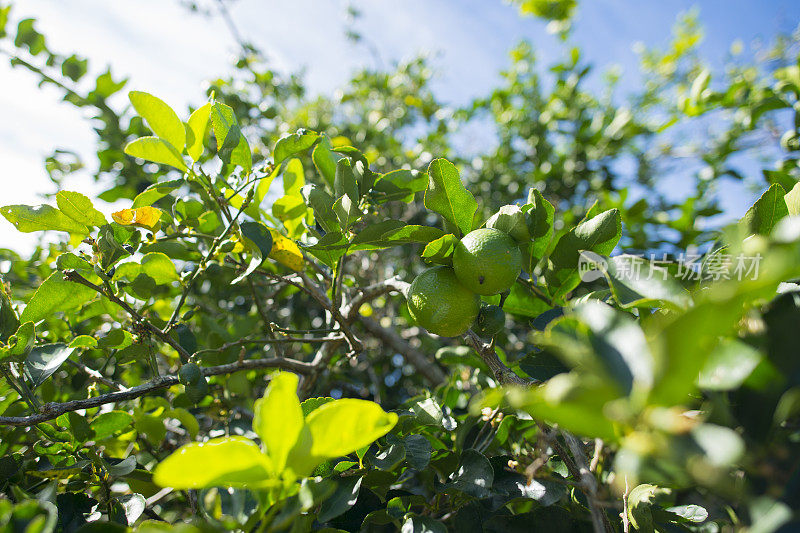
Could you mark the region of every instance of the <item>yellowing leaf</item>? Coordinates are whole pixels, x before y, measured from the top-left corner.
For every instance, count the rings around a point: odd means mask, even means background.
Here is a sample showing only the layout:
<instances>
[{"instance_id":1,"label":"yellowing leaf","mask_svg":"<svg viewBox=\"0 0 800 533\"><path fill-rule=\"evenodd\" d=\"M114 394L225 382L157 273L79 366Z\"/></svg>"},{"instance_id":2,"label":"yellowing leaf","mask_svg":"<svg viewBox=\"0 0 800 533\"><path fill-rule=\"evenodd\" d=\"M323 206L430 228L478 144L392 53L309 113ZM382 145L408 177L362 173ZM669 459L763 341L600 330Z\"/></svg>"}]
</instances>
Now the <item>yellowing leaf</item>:
<instances>
[{"instance_id":1,"label":"yellowing leaf","mask_svg":"<svg viewBox=\"0 0 800 533\"><path fill-rule=\"evenodd\" d=\"M148 206L134 209L125 209L112 213L112 219L117 223L124 226L134 226L143 228L153 232L157 231L160 225L161 209Z\"/></svg>"},{"instance_id":2,"label":"yellowing leaf","mask_svg":"<svg viewBox=\"0 0 800 533\"><path fill-rule=\"evenodd\" d=\"M273 229L269 229L273 239L273 245L268 257L289 268L298 272L304 270L305 262L302 253L296 243L285 237Z\"/></svg>"}]
</instances>

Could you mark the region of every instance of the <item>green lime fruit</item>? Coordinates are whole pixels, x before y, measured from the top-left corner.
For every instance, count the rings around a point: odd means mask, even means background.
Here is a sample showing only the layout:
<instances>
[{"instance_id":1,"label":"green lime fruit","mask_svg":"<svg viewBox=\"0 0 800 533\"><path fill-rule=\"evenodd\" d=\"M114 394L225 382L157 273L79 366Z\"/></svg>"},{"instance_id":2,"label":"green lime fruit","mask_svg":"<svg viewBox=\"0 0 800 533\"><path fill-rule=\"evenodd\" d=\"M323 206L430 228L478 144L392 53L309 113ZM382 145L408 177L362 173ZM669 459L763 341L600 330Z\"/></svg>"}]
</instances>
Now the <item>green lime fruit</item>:
<instances>
[{"instance_id":1,"label":"green lime fruit","mask_svg":"<svg viewBox=\"0 0 800 533\"><path fill-rule=\"evenodd\" d=\"M472 326L472 330L481 337L492 337L502 330L505 324L505 315L502 309L496 305L489 305L481 308L477 318Z\"/></svg>"},{"instance_id":2,"label":"green lime fruit","mask_svg":"<svg viewBox=\"0 0 800 533\"><path fill-rule=\"evenodd\" d=\"M430 332L445 337L451 337L460 335L466 332L477 316L480 308L480 297L466 288L459 282L452 268L441 266L437 266L427 269L415 278L410 287L407 297L409 311L418 324Z\"/></svg>"},{"instance_id":3,"label":"green lime fruit","mask_svg":"<svg viewBox=\"0 0 800 533\"><path fill-rule=\"evenodd\" d=\"M481 295L494 295L509 289L519 276L522 266L522 255L516 242L507 234L499 230L491 228L483 228L472 231L456 244L453 256L453 267L456 275L461 283L470 290Z\"/></svg>"},{"instance_id":4,"label":"green lime fruit","mask_svg":"<svg viewBox=\"0 0 800 533\"><path fill-rule=\"evenodd\" d=\"M202 372L199 366L194 363L187 363L182 365L178 371L178 377L181 384L190 385L198 383L202 376Z\"/></svg>"},{"instance_id":5,"label":"green lime fruit","mask_svg":"<svg viewBox=\"0 0 800 533\"><path fill-rule=\"evenodd\" d=\"M203 400L209 392L209 387L205 378L201 378L196 383L185 385L185 394L192 403L196 404Z\"/></svg>"}]
</instances>

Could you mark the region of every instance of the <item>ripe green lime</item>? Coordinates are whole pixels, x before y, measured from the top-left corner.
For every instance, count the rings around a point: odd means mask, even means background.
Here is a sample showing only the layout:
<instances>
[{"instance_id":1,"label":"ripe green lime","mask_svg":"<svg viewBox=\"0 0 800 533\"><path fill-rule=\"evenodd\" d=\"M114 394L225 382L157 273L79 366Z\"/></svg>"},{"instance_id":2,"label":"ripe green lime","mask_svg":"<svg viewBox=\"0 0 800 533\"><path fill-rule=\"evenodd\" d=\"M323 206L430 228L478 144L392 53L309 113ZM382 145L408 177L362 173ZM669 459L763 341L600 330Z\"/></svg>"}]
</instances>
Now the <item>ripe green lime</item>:
<instances>
[{"instance_id":1,"label":"ripe green lime","mask_svg":"<svg viewBox=\"0 0 800 533\"><path fill-rule=\"evenodd\" d=\"M453 267L457 277L465 287L480 295L494 295L509 289L520 274L522 266L522 255L516 242L507 234L499 230L491 228L483 228L472 231L468 234L456 245L453 256Z\"/></svg>"},{"instance_id":2,"label":"ripe green lime","mask_svg":"<svg viewBox=\"0 0 800 533\"><path fill-rule=\"evenodd\" d=\"M481 308L477 318L472 326L472 330L481 337L492 337L502 330L505 324L505 315L502 309L496 305L489 305Z\"/></svg>"},{"instance_id":3,"label":"ripe green lime","mask_svg":"<svg viewBox=\"0 0 800 533\"><path fill-rule=\"evenodd\" d=\"M198 382L202 376L202 372L199 366L194 363L187 363L182 365L178 371L178 377L181 384L188 385L194 384Z\"/></svg>"},{"instance_id":4,"label":"ripe green lime","mask_svg":"<svg viewBox=\"0 0 800 533\"><path fill-rule=\"evenodd\" d=\"M458 280L452 268L441 266L437 266L427 269L414 279L410 287L407 297L409 311L418 324L430 332L441 336L450 337L461 335L469 328L478 314L480 306L480 297L464 287Z\"/></svg>"}]
</instances>

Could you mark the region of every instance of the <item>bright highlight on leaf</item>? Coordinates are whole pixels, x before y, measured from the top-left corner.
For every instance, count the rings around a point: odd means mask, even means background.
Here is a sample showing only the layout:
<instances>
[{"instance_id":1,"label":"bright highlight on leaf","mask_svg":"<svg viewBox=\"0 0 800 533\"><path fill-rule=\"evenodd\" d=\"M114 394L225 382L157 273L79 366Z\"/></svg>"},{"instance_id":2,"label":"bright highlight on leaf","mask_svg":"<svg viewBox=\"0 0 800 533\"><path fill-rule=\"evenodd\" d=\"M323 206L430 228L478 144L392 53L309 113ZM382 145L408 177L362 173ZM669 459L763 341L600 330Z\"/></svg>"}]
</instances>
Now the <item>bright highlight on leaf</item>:
<instances>
[{"instance_id":1,"label":"bright highlight on leaf","mask_svg":"<svg viewBox=\"0 0 800 533\"><path fill-rule=\"evenodd\" d=\"M171 107L160 99L145 92L133 91L128 94L130 100L139 115L146 120L148 124L155 134L168 143L179 153L183 151L186 140L186 132L183 123Z\"/></svg>"},{"instance_id":2,"label":"bright highlight on leaf","mask_svg":"<svg viewBox=\"0 0 800 533\"><path fill-rule=\"evenodd\" d=\"M105 216L94 207L90 199L81 193L70 191L61 191L56 194L57 205L60 211L77 222L87 226L101 226L107 223Z\"/></svg>"},{"instance_id":3,"label":"bright highlight on leaf","mask_svg":"<svg viewBox=\"0 0 800 533\"><path fill-rule=\"evenodd\" d=\"M222 486L260 488L279 485L309 475L315 466L325 460L347 455L369 444L388 433L398 421L396 413L386 413L379 405L369 401L353 399L328 400L305 416L297 395L298 378L294 374L279 373L274 376L262 399L255 403L253 429L262 440L264 452L252 441L241 437L220 437L204 443L192 443L183 446L156 467L152 480L158 485L180 489Z\"/></svg>"},{"instance_id":4,"label":"bright highlight on leaf","mask_svg":"<svg viewBox=\"0 0 800 533\"><path fill-rule=\"evenodd\" d=\"M61 231L78 234L88 234L88 228L84 225L67 216L59 210L49 205L30 206L24 205L11 205L0 208L0 213L20 231L26 233L46 230Z\"/></svg>"},{"instance_id":5,"label":"bright highlight on leaf","mask_svg":"<svg viewBox=\"0 0 800 533\"><path fill-rule=\"evenodd\" d=\"M156 163L168 165L183 171L187 171L187 167L179 152L173 146L161 139L156 137L141 137L129 143L124 150L125 154Z\"/></svg>"}]
</instances>

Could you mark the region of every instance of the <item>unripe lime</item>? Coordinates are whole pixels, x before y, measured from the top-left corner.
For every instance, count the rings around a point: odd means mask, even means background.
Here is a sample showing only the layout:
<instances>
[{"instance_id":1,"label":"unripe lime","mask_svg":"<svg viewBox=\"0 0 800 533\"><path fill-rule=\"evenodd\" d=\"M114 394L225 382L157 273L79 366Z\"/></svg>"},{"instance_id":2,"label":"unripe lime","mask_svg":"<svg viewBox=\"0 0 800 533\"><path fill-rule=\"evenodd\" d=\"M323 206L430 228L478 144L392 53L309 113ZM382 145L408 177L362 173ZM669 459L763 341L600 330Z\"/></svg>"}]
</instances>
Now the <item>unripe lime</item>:
<instances>
[{"instance_id":1,"label":"unripe lime","mask_svg":"<svg viewBox=\"0 0 800 533\"><path fill-rule=\"evenodd\" d=\"M468 329L477 316L480 305L480 297L460 284L452 268L442 266L436 266L423 271L412 283L407 296L409 311L418 324L430 332L439 335L449 337L461 335Z\"/></svg>"},{"instance_id":2,"label":"unripe lime","mask_svg":"<svg viewBox=\"0 0 800 533\"><path fill-rule=\"evenodd\" d=\"M502 309L496 305L489 305L481 308L477 318L472 326L472 330L481 337L492 337L502 330L505 324L505 315Z\"/></svg>"},{"instance_id":3,"label":"unripe lime","mask_svg":"<svg viewBox=\"0 0 800 533\"><path fill-rule=\"evenodd\" d=\"M185 385L185 394L191 402L196 404L203 400L210 390L205 378L200 378L196 383Z\"/></svg>"},{"instance_id":4,"label":"unripe lime","mask_svg":"<svg viewBox=\"0 0 800 533\"><path fill-rule=\"evenodd\" d=\"M507 234L499 230L491 228L483 228L469 232L455 247L453 258L453 267L456 275L461 283L470 290L481 295L494 295L509 289L519 276L522 266L522 255L516 242Z\"/></svg>"},{"instance_id":5,"label":"unripe lime","mask_svg":"<svg viewBox=\"0 0 800 533\"><path fill-rule=\"evenodd\" d=\"M178 371L179 382L185 385L190 385L198 383L202 376L202 371L198 365L190 362L182 365Z\"/></svg>"}]
</instances>

